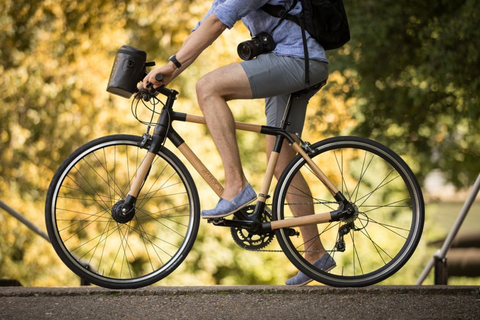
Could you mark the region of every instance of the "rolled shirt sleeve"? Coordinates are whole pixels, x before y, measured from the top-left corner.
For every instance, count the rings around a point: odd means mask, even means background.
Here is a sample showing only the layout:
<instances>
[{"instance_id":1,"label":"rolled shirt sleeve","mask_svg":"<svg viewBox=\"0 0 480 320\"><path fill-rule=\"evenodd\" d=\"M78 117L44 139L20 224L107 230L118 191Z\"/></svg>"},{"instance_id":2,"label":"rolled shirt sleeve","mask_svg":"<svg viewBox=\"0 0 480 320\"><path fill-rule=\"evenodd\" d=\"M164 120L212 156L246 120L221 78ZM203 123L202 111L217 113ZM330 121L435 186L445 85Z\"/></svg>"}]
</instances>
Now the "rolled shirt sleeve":
<instances>
[{"instance_id":1,"label":"rolled shirt sleeve","mask_svg":"<svg viewBox=\"0 0 480 320\"><path fill-rule=\"evenodd\" d=\"M243 18L250 13L257 10L269 1L267 0L215 0L211 8L202 21L198 23L194 30L209 16L213 13L216 17L230 29L234 26L235 23Z\"/></svg>"},{"instance_id":2,"label":"rolled shirt sleeve","mask_svg":"<svg viewBox=\"0 0 480 320\"><path fill-rule=\"evenodd\" d=\"M235 23L240 20L251 12L257 10L269 1L267 0L227 0L220 4L215 8L213 12L217 17L221 21L229 28L232 28Z\"/></svg>"}]
</instances>

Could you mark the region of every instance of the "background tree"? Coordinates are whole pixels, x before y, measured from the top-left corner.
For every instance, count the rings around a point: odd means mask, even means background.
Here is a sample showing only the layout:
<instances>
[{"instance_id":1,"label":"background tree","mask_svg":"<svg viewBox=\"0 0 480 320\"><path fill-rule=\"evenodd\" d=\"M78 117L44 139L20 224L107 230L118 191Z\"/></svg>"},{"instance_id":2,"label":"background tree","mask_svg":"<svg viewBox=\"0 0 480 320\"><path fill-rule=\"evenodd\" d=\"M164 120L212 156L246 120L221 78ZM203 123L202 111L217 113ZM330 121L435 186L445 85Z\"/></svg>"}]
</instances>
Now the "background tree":
<instances>
[{"instance_id":1,"label":"background tree","mask_svg":"<svg viewBox=\"0 0 480 320\"><path fill-rule=\"evenodd\" d=\"M344 77L340 92L344 100L354 99L351 103L351 112L358 123L353 132L381 141L401 153L411 155L411 164L421 179L434 168L440 168L450 181L459 187L469 187L479 173L478 159L480 155L480 111L479 105L480 82L480 37L475 24L480 18L480 8L475 0L434 1L421 2L411 0L401 1L346 0L345 4L348 12L353 40L332 59L332 66L341 72Z\"/></svg>"}]
</instances>

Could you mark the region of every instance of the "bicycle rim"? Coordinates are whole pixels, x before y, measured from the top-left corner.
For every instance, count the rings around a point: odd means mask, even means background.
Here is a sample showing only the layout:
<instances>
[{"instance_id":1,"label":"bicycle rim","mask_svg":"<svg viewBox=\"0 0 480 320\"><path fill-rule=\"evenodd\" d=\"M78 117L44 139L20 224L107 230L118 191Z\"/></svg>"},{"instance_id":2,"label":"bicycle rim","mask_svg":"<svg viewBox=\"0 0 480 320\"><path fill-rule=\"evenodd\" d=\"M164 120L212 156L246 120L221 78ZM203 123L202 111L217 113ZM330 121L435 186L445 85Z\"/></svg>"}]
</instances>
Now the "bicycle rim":
<instances>
[{"instance_id":1,"label":"bicycle rim","mask_svg":"<svg viewBox=\"0 0 480 320\"><path fill-rule=\"evenodd\" d=\"M320 142L312 146L314 152L311 157L350 202L354 204L356 212L353 218L310 226L308 239L306 229L295 228L300 236L293 236L284 230L278 230L277 235L282 248L287 256L296 267L313 279L332 286L366 286L382 281L396 272L406 263L415 250L422 233L424 218L424 205L421 190L412 172L403 160L391 150L371 140L354 137L337 137ZM338 209L338 204L301 157L297 157L291 163L280 180L275 196L276 209L274 213L274 220L294 218L294 214L304 214L330 212ZM329 253L334 259L337 266L328 272L324 272L307 261L305 255ZM295 185L300 172L310 188L311 194ZM318 245L319 238L324 246L322 251ZM297 202L291 202L292 196L296 196Z\"/></svg>"},{"instance_id":2,"label":"bicycle rim","mask_svg":"<svg viewBox=\"0 0 480 320\"><path fill-rule=\"evenodd\" d=\"M141 137L119 135L106 137L93 141L78 149L62 164L51 183L48 193L46 207L46 222L49 235L56 252L67 266L82 278L96 285L111 288L135 288L149 285L160 280L172 272L184 259L194 243L199 225L199 206L197 192L192 179L185 167L172 153L163 148L155 158L147 178L137 199L134 217L125 222L115 219L112 209L120 200L124 200L148 149L139 147Z\"/></svg>"}]
</instances>

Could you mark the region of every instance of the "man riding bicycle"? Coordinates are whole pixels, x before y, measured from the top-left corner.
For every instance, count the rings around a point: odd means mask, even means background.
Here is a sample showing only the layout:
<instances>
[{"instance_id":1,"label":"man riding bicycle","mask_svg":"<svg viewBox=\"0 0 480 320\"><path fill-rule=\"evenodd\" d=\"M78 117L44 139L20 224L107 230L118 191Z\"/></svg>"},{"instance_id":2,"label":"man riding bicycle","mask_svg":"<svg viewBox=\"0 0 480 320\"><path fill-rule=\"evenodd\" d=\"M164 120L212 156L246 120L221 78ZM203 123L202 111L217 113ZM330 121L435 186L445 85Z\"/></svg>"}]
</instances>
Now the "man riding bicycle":
<instances>
[{"instance_id":1,"label":"man riding bicycle","mask_svg":"<svg viewBox=\"0 0 480 320\"><path fill-rule=\"evenodd\" d=\"M302 9L300 1L292 0L214 0L212 6L204 18L186 39L178 52L171 56L167 64L151 71L143 80L143 86L152 83L155 88L169 83L196 60L199 55L222 34L226 28L232 28L237 21L242 20L257 43L248 43L242 58L250 59L214 70L200 79L196 86L198 102L203 113L208 127L223 162L225 174L225 188L220 200L215 208L202 211L202 217L209 219L225 217L244 207L256 199L256 193L248 182L242 168L236 137L234 119L227 102L236 99L254 99L265 98L265 111L267 119L267 125L279 127L290 94L305 89L305 59L301 28L293 22L274 17L260 9L264 4L281 5L291 9L290 14L294 15L300 13ZM307 33L307 42L309 57L309 71L310 85L314 86L328 79L328 62L324 48ZM335 261L324 251L315 226L306 226L302 232L303 238L316 239L304 258L326 272L335 266ZM308 100L320 89L317 85L316 89L306 90L293 103L288 131L301 134L303 128ZM275 172L277 179L295 155L294 150L290 148L282 148ZM286 281L288 285L297 285L308 283L312 280L300 272L293 278ZM275 140L274 136L267 136L267 156L270 157ZM313 214L313 207L311 212L293 212L297 215ZM155 79L157 74L163 75L162 82Z\"/></svg>"}]
</instances>

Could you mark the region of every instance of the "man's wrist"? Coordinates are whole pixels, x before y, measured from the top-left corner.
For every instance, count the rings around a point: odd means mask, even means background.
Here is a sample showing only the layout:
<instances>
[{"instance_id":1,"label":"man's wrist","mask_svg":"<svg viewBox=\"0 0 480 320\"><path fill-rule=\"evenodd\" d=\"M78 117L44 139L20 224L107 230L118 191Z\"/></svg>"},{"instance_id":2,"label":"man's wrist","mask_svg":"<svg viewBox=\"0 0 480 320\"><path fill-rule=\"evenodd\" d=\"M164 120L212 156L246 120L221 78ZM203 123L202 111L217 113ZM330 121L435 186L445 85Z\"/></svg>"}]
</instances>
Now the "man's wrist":
<instances>
[{"instance_id":1,"label":"man's wrist","mask_svg":"<svg viewBox=\"0 0 480 320\"><path fill-rule=\"evenodd\" d=\"M168 60L174 64L174 65L177 69L181 68L182 65L181 64L177 59L175 54L171 56Z\"/></svg>"}]
</instances>

